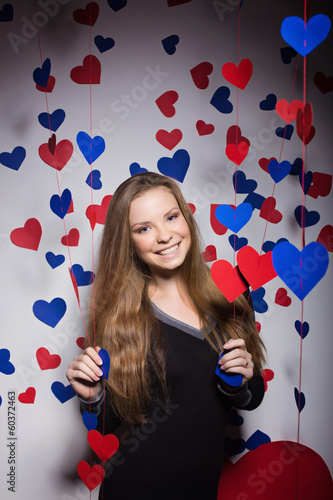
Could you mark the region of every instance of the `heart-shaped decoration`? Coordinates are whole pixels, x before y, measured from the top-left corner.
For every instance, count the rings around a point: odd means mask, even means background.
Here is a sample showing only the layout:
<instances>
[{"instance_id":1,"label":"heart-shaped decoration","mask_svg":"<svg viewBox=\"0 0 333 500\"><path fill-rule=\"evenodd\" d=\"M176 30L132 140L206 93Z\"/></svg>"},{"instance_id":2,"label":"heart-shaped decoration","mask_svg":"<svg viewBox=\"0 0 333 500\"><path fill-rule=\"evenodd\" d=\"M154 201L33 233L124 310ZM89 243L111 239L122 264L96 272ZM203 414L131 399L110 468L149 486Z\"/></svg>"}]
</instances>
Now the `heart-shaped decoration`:
<instances>
[{"instance_id":1,"label":"heart-shaped decoration","mask_svg":"<svg viewBox=\"0 0 333 500\"><path fill-rule=\"evenodd\" d=\"M91 467L88 463L82 460L79 463L77 467L78 474L81 479L86 486L91 491L101 484L105 476L105 472L103 468L99 465L95 465Z\"/></svg>"},{"instance_id":2,"label":"heart-shaped decoration","mask_svg":"<svg viewBox=\"0 0 333 500\"><path fill-rule=\"evenodd\" d=\"M55 397L63 404L69 400L76 396L76 393L70 384L66 386L65 387L63 383L56 381L51 385L51 390Z\"/></svg>"},{"instance_id":3,"label":"heart-shaped decoration","mask_svg":"<svg viewBox=\"0 0 333 500\"><path fill-rule=\"evenodd\" d=\"M72 201L72 196L70 190L66 188L61 195L62 196L56 195L58 194L52 196L50 202L50 207L53 212L54 213L59 217L62 219L66 216L71 205Z\"/></svg>"},{"instance_id":4,"label":"heart-shaped decoration","mask_svg":"<svg viewBox=\"0 0 333 500\"><path fill-rule=\"evenodd\" d=\"M266 198L261 207L259 216L268 221L269 222L276 224L280 222L283 218L282 213L275 209L276 203L276 201L274 197L269 197L267 198Z\"/></svg>"},{"instance_id":5,"label":"heart-shaped decoration","mask_svg":"<svg viewBox=\"0 0 333 500\"><path fill-rule=\"evenodd\" d=\"M322 228L322 229L319 234L317 240L317 242L321 243L327 250L329 252L333 252L333 226L331 225L327 225Z\"/></svg>"},{"instance_id":6,"label":"heart-shaped decoration","mask_svg":"<svg viewBox=\"0 0 333 500\"><path fill-rule=\"evenodd\" d=\"M243 376L237 373L231 372L228 373L221 369L221 367L218 363L216 367L215 374L218 376L228 385L232 387L240 387L243 381ZM219 360L220 360L227 351L223 351L219 358Z\"/></svg>"},{"instance_id":7,"label":"heart-shaped decoration","mask_svg":"<svg viewBox=\"0 0 333 500\"><path fill-rule=\"evenodd\" d=\"M238 193L244 194L245 193L250 193L254 191L257 187L257 183L255 180L251 179L246 179L246 175L242 171L238 170L233 174L233 183L235 192Z\"/></svg>"},{"instance_id":8,"label":"heart-shaped decoration","mask_svg":"<svg viewBox=\"0 0 333 500\"><path fill-rule=\"evenodd\" d=\"M196 123L196 128L199 135L200 136L204 135L208 135L214 132L215 128L214 125L210 124L206 124L203 120L198 120Z\"/></svg>"},{"instance_id":9,"label":"heart-shaped decoration","mask_svg":"<svg viewBox=\"0 0 333 500\"><path fill-rule=\"evenodd\" d=\"M312 125L313 114L312 107L311 103L306 103L304 110L299 109L297 114L296 123L297 135L304 143L306 146L312 140L315 135L316 130Z\"/></svg>"},{"instance_id":10,"label":"heart-shaped decoration","mask_svg":"<svg viewBox=\"0 0 333 500\"><path fill-rule=\"evenodd\" d=\"M277 161L275 157L271 157L270 159L265 158L261 158L258 162L259 165L265 172L269 173L268 168L268 164L273 160Z\"/></svg>"},{"instance_id":11,"label":"heart-shaped decoration","mask_svg":"<svg viewBox=\"0 0 333 500\"><path fill-rule=\"evenodd\" d=\"M283 139L290 140L293 134L294 129L293 125L289 124L284 127L278 127L275 132L277 136Z\"/></svg>"},{"instance_id":12,"label":"heart-shaped decoration","mask_svg":"<svg viewBox=\"0 0 333 500\"><path fill-rule=\"evenodd\" d=\"M275 94L271 93L266 96L266 99L261 101L259 105L260 109L265 111L269 111L274 110L277 102L277 98Z\"/></svg>"},{"instance_id":13,"label":"heart-shaped decoration","mask_svg":"<svg viewBox=\"0 0 333 500\"><path fill-rule=\"evenodd\" d=\"M115 43L114 39L110 37L105 38L102 36L101 35L97 35L94 39L94 42L100 53L106 52L114 47Z\"/></svg>"},{"instance_id":14,"label":"heart-shaped decoration","mask_svg":"<svg viewBox=\"0 0 333 500\"><path fill-rule=\"evenodd\" d=\"M56 80L55 79L51 74L48 79L48 82L46 87L41 86L37 84L36 85L36 89L41 92L48 93L52 93L53 90L55 85Z\"/></svg>"},{"instance_id":15,"label":"heart-shaped decoration","mask_svg":"<svg viewBox=\"0 0 333 500\"><path fill-rule=\"evenodd\" d=\"M331 92L333 89L333 76L328 77L327 78L325 74L321 72L317 72L314 76L314 82L320 91L324 94Z\"/></svg>"},{"instance_id":16,"label":"heart-shaped decoration","mask_svg":"<svg viewBox=\"0 0 333 500\"><path fill-rule=\"evenodd\" d=\"M247 156L249 150L249 146L247 142L243 141L237 144L229 144L227 145L225 150L226 154L230 161L234 163L239 166Z\"/></svg>"},{"instance_id":17,"label":"heart-shaped decoration","mask_svg":"<svg viewBox=\"0 0 333 500\"><path fill-rule=\"evenodd\" d=\"M96 190L98 190L102 188L102 183L100 179L101 177L101 173L99 170L95 169L96 170L93 170L89 173L85 182L89 186L93 189Z\"/></svg>"},{"instance_id":18,"label":"heart-shaped decoration","mask_svg":"<svg viewBox=\"0 0 333 500\"><path fill-rule=\"evenodd\" d=\"M289 161L282 161L280 164L277 160L273 159L268 164L268 171L275 183L277 183L284 179L289 173L291 169L291 165Z\"/></svg>"},{"instance_id":19,"label":"heart-shaped decoration","mask_svg":"<svg viewBox=\"0 0 333 500\"><path fill-rule=\"evenodd\" d=\"M135 162L131 164L129 168L131 176L133 176L140 173L147 172L148 170L144 168L143 168L137 163Z\"/></svg>"},{"instance_id":20,"label":"heart-shaped decoration","mask_svg":"<svg viewBox=\"0 0 333 500\"><path fill-rule=\"evenodd\" d=\"M117 437L113 434L109 434L102 436L99 431L93 430L89 430L87 438L89 444L92 449L97 455L104 464L109 458L115 454L119 447L119 441Z\"/></svg>"},{"instance_id":21,"label":"heart-shaped decoration","mask_svg":"<svg viewBox=\"0 0 333 500\"><path fill-rule=\"evenodd\" d=\"M28 219L23 227L15 229L11 232L10 237L12 243L19 247L33 250L37 251L38 249L42 234L42 229L40 224L38 220L34 218L30 218L32 219Z\"/></svg>"},{"instance_id":22,"label":"heart-shaped decoration","mask_svg":"<svg viewBox=\"0 0 333 500\"><path fill-rule=\"evenodd\" d=\"M262 248L265 253L269 252L273 250L274 246L280 242L285 241L289 241L285 238L280 238L276 243L272 241L265 241Z\"/></svg>"},{"instance_id":23,"label":"heart-shaped decoration","mask_svg":"<svg viewBox=\"0 0 333 500\"><path fill-rule=\"evenodd\" d=\"M275 109L278 115L288 124L295 120L299 109L303 110L303 102L300 100L295 100L290 103L286 100L284 99L280 99L276 104Z\"/></svg>"},{"instance_id":24,"label":"heart-shaped decoration","mask_svg":"<svg viewBox=\"0 0 333 500\"><path fill-rule=\"evenodd\" d=\"M173 55L176 51L176 46L178 45L179 41L179 36L177 35L170 35L162 40L162 44L165 51L168 55Z\"/></svg>"},{"instance_id":25,"label":"heart-shaped decoration","mask_svg":"<svg viewBox=\"0 0 333 500\"><path fill-rule=\"evenodd\" d=\"M105 219L110 201L111 201L112 195L108 195L103 198L101 205L91 204L93 205L88 206L86 212L86 216L88 219L90 223L92 230L93 230L97 222L99 224L103 224L105 223Z\"/></svg>"},{"instance_id":26,"label":"heart-shaped decoration","mask_svg":"<svg viewBox=\"0 0 333 500\"><path fill-rule=\"evenodd\" d=\"M54 153L51 153L48 142L43 144L39 147L39 155L42 160L49 165L59 171L61 171L71 158L74 149L71 141L64 139L55 146Z\"/></svg>"},{"instance_id":27,"label":"heart-shaped decoration","mask_svg":"<svg viewBox=\"0 0 333 500\"><path fill-rule=\"evenodd\" d=\"M248 239L244 237L241 238L236 235L237 234L233 234L229 236L228 240L231 246L235 252L237 251L248 244Z\"/></svg>"},{"instance_id":28,"label":"heart-shaped decoration","mask_svg":"<svg viewBox=\"0 0 333 500\"><path fill-rule=\"evenodd\" d=\"M190 70L190 71L193 81L197 88L201 89L205 89L208 87L209 83L209 76L212 72L213 70L213 66L211 63L207 62L202 62Z\"/></svg>"},{"instance_id":29,"label":"heart-shaped decoration","mask_svg":"<svg viewBox=\"0 0 333 500\"><path fill-rule=\"evenodd\" d=\"M43 89L47 87L48 81L50 74L51 66L51 62L49 58L47 58L43 63L41 68L39 67L34 70L33 75L33 79L36 84Z\"/></svg>"},{"instance_id":30,"label":"heart-shaped decoration","mask_svg":"<svg viewBox=\"0 0 333 500\"><path fill-rule=\"evenodd\" d=\"M54 269L62 264L65 260L65 256L60 254L58 255L56 255L52 252L47 252L45 255L45 257L48 263L51 267L53 269Z\"/></svg>"},{"instance_id":31,"label":"heart-shaped decoration","mask_svg":"<svg viewBox=\"0 0 333 500\"><path fill-rule=\"evenodd\" d=\"M26 404L33 404L35 400L36 394L36 389L33 387L29 387L25 392L18 395L18 398L19 402Z\"/></svg>"},{"instance_id":32,"label":"heart-shaped decoration","mask_svg":"<svg viewBox=\"0 0 333 500\"><path fill-rule=\"evenodd\" d=\"M312 226L318 223L320 219L320 214L316 211L308 211L305 206L300 205L298 206L297 206L294 212L297 222L301 228L308 227Z\"/></svg>"},{"instance_id":33,"label":"heart-shaped decoration","mask_svg":"<svg viewBox=\"0 0 333 500\"><path fill-rule=\"evenodd\" d=\"M0 163L7 167L17 171L20 167L24 160L26 156L26 149L20 146L18 146L13 149L12 153L4 152L0 154Z\"/></svg>"},{"instance_id":34,"label":"heart-shaped decoration","mask_svg":"<svg viewBox=\"0 0 333 500\"><path fill-rule=\"evenodd\" d=\"M42 347L37 350L36 355L37 361L39 365L41 370L54 369L58 367L60 365L61 361L61 357L57 354L53 354L51 355L47 348Z\"/></svg>"},{"instance_id":35,"label":"heart-shaped decoration","mask_svg":"<svg viewBox=\"0 0 333 500\"><path fill-rule=\"evenodd\" d=\"M90 26L94 26L95 23L98 17L99 11L99 5L95 2L89 2L84 9L76 9L73 13L73 17L75 21L81 24L87 25Z\"/></svg>"},{"instance_id":36,"label":"heart-shaped decoration","mask_svg":"<svg viewBox=\"0 0 333 500\"><path fill-rule=\"evenodd\" d=\"M245 137L241 135L241 130L239 126L237 125L229 126L226 137L226 141L227 145L232 144L236 144L236 145L242 142L245 142L249 147L250 145L250 141Z\"/></svg>"},{"instance_id":37,"label":"heart-shaped decoration","mask_svg":"<svg viewBox=\"0 0 333 500\"><path fill-rule=\"evenodd\" d=\"M308 294L324 276L328 267L329 259L328 252L324 246L317 242L312 242L305 246L302 251L299 250L289 242L281 242L274 247L272 253L273 266L276 272L289 289L302 301Z\"/></svg>"},{"instance_id":38,"label":"heart-shaped decoration","mask_svg":"<svg viewBox=\"0 0 333 500\"><path fill-rule=\"evenodd\" d=\"M105 150L105 140L100 136L96 136L92 139L86 132L80 131L77 135L77 143L80 150L89 165L91 165Z\"/></svg>"},{"instance_id":39,"label":"heart-shaped decoration","mask_svg":"<svg viewBox=\"0 0 333 500\"><path fill-rule=\"evenodd\" d=\"M123 8L127 5L127 0L107 0L108 5L109 5L114 12L117 12Z\"/></svg>"},{"instance_id":40,"label":"heart-shaped decoration","mask_svg":"<svg viewBox=\"0 0 333 500\"><path fill-rule=\"evenodd\" d=\"M45 128L54 132L56 132L60 126L61 126L64 121L66 115L64 110L62 109L58 109L54 111L54 112L50 114L46 112L40 113L38 116L38 120L41 125Z\"/></svg>"},{"instance_id":41,"label":"heart-shaped decoration","mask_svg":"<svg viewBox=\"0 0 333 500\"><path fill-rule=\"evenodd\" d=\"M275 296L275 303L283 307L289 307L291 303L292 302L290 297L289 297L286 289L282 287L278 289Z\"/></svg>"},{"instance_id":42,"label":"heart-shaped decoration","mask_svg":"<svg viewBox=\"0 0 333 500\"><path fill-rule=\"evenodd\" d=\"M294 391L295 401L299 412L301 412L304 408L306 401L305 396L303 392L299 392L299 391L295 386Z\"/></svg>"},{"instance_id":43,"label":"heart-shaped decoration","mask_svg":"<svg viewBox=\"0 0 333 500\"><path fill-rule=\"evenodd\" d=\"M299 17L295 16L288 17L283 20L281 27L281 34L284 40L300 54L303 56L307 55L315 48L326 39L331 27L331 20L325 15L321 14L317 14L305 23L304 20Z\"/></svg>"},{"instance_id":44,"label":"heart-shaped decoration","mask_svg":"<svg viewBox=\"0 0 333 500\"><path fill-rule=\"evenodd\" d=\"M90 271L84 271L83 267L82 266L78 264L74 264L71 269L71 272L73 272L75 276L76 280L77 286L84 286L92 284L92 283L94 279L94 273Z\"/></svg>"},{"instance_id":45,"label":"heart-shaped decoration","mask_svg":"<svg viewBox=\"0 0 333 500\"><path fill-rule=\"evenodd\" d=\"M0 22L10 22L13 20L14 14L14 9L12 5L10 4L5 4L1 10L0 11Z\"/></svg>"},{"instance_id":46,"label":"heart-shaped decoration","mask_svg":"<svg viewBox=\"0 0 333 500\"><path fill-rule=\"evenodd\" d=\"M98 353L98 354L102 360L102 366L100 367L103 372L103 377L106 381L108 379L110 368L110 357L108 352L104 349L100 349Z\"/></svg>"},{"instance_id":47,"label":"heart-shaped decoration","mask_svg":"<svg viewBox=\"0 0 333 500\"><path fill-rule=\"evenodd\" d=\"M312 172L312 183L309 189L307 194L312 197L316 199L320 196L323 197L328 196L331 191L332 183L332 175L319 172Z\"/></svg>"},{"instance_id":48,"label":"heart-shaped decoration","mask_svg":"<svg viewBox=\"0 0 333 500\"><path fill-rule=\"evenodd\" d=\"M224 260L218 260L212 264L211 268L211 272L212 278L215 284L230 303L247 290L246 286L238 271L237 267L234 268L228 261Z\"/></svg>"},{"instance_id":49,"label":"heart-shaped decoration","mask_svg":"<svg viewBox=\"0 0 333 500\"><path fill-rule=\"evenodd\" d=\"M211 204L210 213L210 220L211 226L214 232L219 235L222 235L226 233L228 229L226 226L222 225L216 217L216 210L219 205L220 204Z\"/></svg>"},{"instance_id":50,"label":"heart-shaped decoration","mask_svg":"<svg viewBox=\"0 0 333 500\"><path fill-rule=\"evenodd\" d=\"M244 90L251 78L253 71L253 67L252 63L250 59L244 59L240 61L238 66L235 64L230 62L223 65L222 70L222 75L227 81L235 86L240 89Z\"/></svg>"},{"instance_id":51,"label":"heart-shaped decoration","mask_svg":"<svg viewBox=\"0 0 333 500\"><path fill-rule=\"evenodd\" d=\"M230 114L233 110L233 105L228 99L230 95L230 90L228 87L222 86L216 90L211 99L210 104L211 104L220 112L226 114Z\"/></svg>"},{"instance_id":52,"label":"heart-shaped decoration","mask_svg":"<svg viewBox=\"0 0 333 500\"><path fill-rule=\"evenodd\" d=\"M84 411L82 414L83 423L88 430L88 431L96 429L98 422L97 416L93 413L89 413L88 411Z\"/></svg>"},{"instance_id":53,"label":"heart-shaped decoration","mask_svg":"<svg viewBox=\"0 0 333 500\"><path fill-rule=\"evenodd\" d=\"M299 176L299 181L301 186L304 193L305 194L307 194L311 186L312 182L313 175L311 171L306 172L300 171Z\"/></svg>"},{"instance_id":54,"label":"heart-shaped decoration","mask_svg":"<svg viewBox=\"0 0 333 500\"><path fill-rule=\"evenodd\" d=\"M170 90L161 95L160 97L155 100L156 104L165 117L169 117L169 118L174 116L176 112L174 105L177 101L179 97L177 92L172 90Z\"/></svg>"},{"instance_id":55,"label":"heart-shaped decoration","mask_svg":"<svg viewBox=\"0 0 333 500\"><path fill-rule=\"evenodd\" d=\"M79 242L79 238L80 236L79 231L75 228L74 228L70 230L69 233L61 238L61 243L66 246L78 246Z\"/></svg>"},{"instance_id":56,"label":"heart-shaped decoration","mask_svg":"<svg viewBox=\"0 0 333 500\"><path fill-rule=\"evenodd\" d=\"M273 380L274 376L274 372L272 370L268 369L265 369L261 371L261 375L264 381L265 388L265 392L267 391L268 387L268 382L272 380Z\"/></svg>"},{"instance_id":57,"label":"heart-shaped decoration","mask_svg":"<svg viewBox=\"0 0 333 500\"><path fill-rule=\"evenodd\" d=\"M240 270L243 275L254 291L258 290L260 288L266 283L274 279L277 275L272 262L272 253L270 252L260 255L250 246L245 246L238 251L237 258L237 262Z\"/></svg>"},{"instance_id":58,"label":"heart-shaped decoration","mask_svg":"<svg viewBox=\"0 0 333 500\"><path fill-rule=\"evenodd\" d=\"M268 309L268 305L264 298L266 292L264 288L260 286L260 288L251 292L251 296L253 304L254 311L260 313L266 313Z\"/></svg>"},{"instance_id":59,"label":"heart-shaped decoration","mask_svg":"<svg viewBox=\"0 0 333 500\"><path fill-rule=\"evenodd\" d=\"M252 192L248 194L248 196L244 199L244 203L249 203L252 207L253 210L257 209L260 210L265 199L263 196L255 192Z\"/></svg>"},{"instance_id":60,"label":"heart-shaped decoration","mask_svg":"<svg viewBox=\"0 0 333 500\"><path fill-rule=\"evenodd\" d=\"M182 132L178 129L175 129L170 132L160 129L156 134L156 140L163 146L170 150L174 149L179 143L181 140L183 136Z\"/></svg>"},{"instance_id":61,"label":"heart-shaped decoration","mask_svg":"<svg viewBox=\"0 0 333 500\"><path fill-rule=\"evenodd\" d=\"M13 364L9 361L10 357L10 352L8 349L2 348L4 349L0 349L0 372L4 374L9 375L15 372L15 368Z\"/></svg>"},{"instance_id":62,"label":"heart-shaped decoration","mask_svg":"<svg viewBox=\"0 0 333 500\"><path fill-rule=\"evenodd\" d=\"M288 46L289 47L284 47L280 49L281 58L283 63L286 64L290 64L292 60L297 54L297 53L292 47Z\"/></svg>"},{"instance_id":63,"label":"heart-shaped decoration","mask_svg":"<svg viewBox=\"0 0 333 500\"><path fill-rule=\"evenodd\" d=\"M64 315L67 308L66 303L63 299L58 297L54 299L49 303L43 300L37 300L33 305L33 312L36 317L41 321L49 326L53 328L57 325Z\"/></svg>"},{"instance_id":64,"label":"heart-shaped decoration","mask_svg":"<svg viewBox=\"0 0 333 500\"><path fill-rule=\"evenodd\" d=\"M83 66L78 66L73 68L70 73L70 77L75 83L80 84L100 84L101 74L101 66L100 62L96 56L92 55L87 55L83 60Z\"/></svg>"},{"instance_id":65,"label":"heart-shaped decoration","mask_svg":"<svg viewBox=\"0 0 333 500\"><path fill-rule=\"evenodd\" d=\"M247 224L247 222L251 219L253 211L252 206L248 203L242 203L235 208L230 205L219 205L216 209L215 215L219 222L231 230L236 233L243 227Z\"/></svg>"},{"instance_id":66,"label":"heart-shaped decoration","mask_svg":"<svg viewBox=\"0 0 333 500\"><path fill-rule=\"evenodd\" d=\"M208 245L202 253L203 259L206 262L212 262L216 260L217 259L217 255L216 248L214 245Z\"/></svg>"},{"instance_id":67,"label":"heart-shaped decoration","mask_svg":"<svg viewBox=\"0 0 333 500\"><path fill-rule=\"evenodd\" d=\"M183 149L178 149L174 154L172 158L163 157L158 160L157 167L160 172L164 175L168 176L179 181L179 182L183 182L190 164L190 157L187 151Z\"/></svg>"},{"instance_id":68,"label":"heart-shaped decoration","mask_svg":"<svg viewBox=\"0 0 333 500\"><path fill-rule=\"evenodd\" d=\"M308 322L303 322L303 323L298 320L296 320L295 323L295 328L301 338L303 339L308 335L310 328Z\"/></svg>"},{"instance_id":69,"label":"heart-shaped decoration","mask_svg":"<svg viewBox=\"0 0 333 500\"><path fill-rule=\"evenodd\" d=\"M264 444L271 442L271 440L268 435L259 430L257 430L250 436L246 442L246 446L249 450L253 450Z\"/></svg>"}]
</instances>

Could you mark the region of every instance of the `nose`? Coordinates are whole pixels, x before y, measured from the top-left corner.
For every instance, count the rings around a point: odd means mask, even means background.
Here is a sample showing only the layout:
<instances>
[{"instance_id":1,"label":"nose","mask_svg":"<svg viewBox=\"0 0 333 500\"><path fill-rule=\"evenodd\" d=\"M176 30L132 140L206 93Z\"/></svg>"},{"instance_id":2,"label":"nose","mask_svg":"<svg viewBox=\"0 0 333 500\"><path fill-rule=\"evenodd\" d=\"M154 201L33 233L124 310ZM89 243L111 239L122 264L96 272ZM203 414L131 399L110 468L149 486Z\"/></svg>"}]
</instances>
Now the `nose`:
<instances>
[{"instance_id":1,"label":"nose","mask_svg":"<svg viewBox=\"0 0 333 500\"><path fill-rule=\"evenodd\" d=\"M172 238L172 234L171 232L166 225L162 225L158 227L157 235L157 239L158 243L168 243Z\"/></svg>"}]
</instances>

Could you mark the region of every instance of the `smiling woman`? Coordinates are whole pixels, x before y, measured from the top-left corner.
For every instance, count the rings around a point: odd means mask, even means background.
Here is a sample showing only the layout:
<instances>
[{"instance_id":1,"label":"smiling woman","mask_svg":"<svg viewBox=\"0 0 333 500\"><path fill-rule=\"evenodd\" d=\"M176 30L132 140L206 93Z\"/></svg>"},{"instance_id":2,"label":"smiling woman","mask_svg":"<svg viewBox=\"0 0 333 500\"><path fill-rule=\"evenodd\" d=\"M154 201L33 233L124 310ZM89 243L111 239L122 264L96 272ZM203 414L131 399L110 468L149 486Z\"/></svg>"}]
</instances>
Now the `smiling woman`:
<instances>
[{"instance_id":1,"label":"smiling woman","mask_svg":"<svg viewBox=\"0 0 333 500\"><path fill-rule=\"evenodd\" d=\"M113 195L106 218L95 283L94 306L91 311L88 343L97 347L88 347L69 365L67 377L80 398L82 409L93 410L98 417L100 431L117 435L121 444L117 453L110 461L110 467L99 497L144 500L215 500L222 468L224 433L232 405L249 410L256 408L263 398L264 384L260 372L264 361L263 346L255 327L253 311L245 297L238 298L232 305L225 299L212 280L209 268L204 263L199 242L199 233L193 216L176 183L168 177L153 173L141 173L123 182ZM235 389L214 374L218 362L226 373L240 373L241 385ZM102 383L101 359L98 354L101 346L110 353L110 371L105 393Z\"/></svg>"}]
</instances>

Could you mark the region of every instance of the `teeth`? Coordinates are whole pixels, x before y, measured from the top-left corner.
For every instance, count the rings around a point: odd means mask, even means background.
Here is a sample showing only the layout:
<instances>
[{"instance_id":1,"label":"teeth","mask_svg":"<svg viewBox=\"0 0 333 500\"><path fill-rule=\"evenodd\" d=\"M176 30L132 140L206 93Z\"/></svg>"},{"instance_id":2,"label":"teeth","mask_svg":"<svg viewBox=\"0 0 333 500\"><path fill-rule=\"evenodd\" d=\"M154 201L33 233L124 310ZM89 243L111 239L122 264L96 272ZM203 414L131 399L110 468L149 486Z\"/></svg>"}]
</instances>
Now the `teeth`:
<instances>
[{"instance_id":1,"label":"teeth","mask_svg":"<svg viewBox=\"0 0 333 500\"><path fill-rule=\"evenodd\" d=\"M159 254L163 255L167 255L172 253L177 250L177 249L179 245L180 244L177 244L172 247L168 249L158 252Z\"/></svg>"}]
</instances>

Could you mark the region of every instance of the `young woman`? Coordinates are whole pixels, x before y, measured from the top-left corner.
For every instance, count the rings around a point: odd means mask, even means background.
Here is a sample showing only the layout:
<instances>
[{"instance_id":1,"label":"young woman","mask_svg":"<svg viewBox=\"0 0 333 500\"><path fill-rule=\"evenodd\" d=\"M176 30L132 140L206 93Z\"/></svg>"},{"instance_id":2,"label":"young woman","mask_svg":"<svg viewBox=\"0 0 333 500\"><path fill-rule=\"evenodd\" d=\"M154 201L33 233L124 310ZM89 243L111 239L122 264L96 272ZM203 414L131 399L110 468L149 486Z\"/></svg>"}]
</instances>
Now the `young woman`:
<instances>
[{"instance_id":1,"label":"young woman","mask_svg":"<svg viewBox=\"0 0 333 500\"><path fill-rule=\"evenodd\" d=\"M246 297L241 296L232 305L225 299L212 280L210 272L202 257L197 227L191 212L176 183L167 177L152 173L144 173L133 176L120 185L112 197L106 218L94 288L94 297L91 309L88 347L69 365L67 377L80 398L82 409L90 409L98 415L98 430L104 434L114 433L121 443L118 452L105 465L106 475L99 498L114 500L216 500L222 466L224 435L231 407L250 410L256 408L263 398L264 386L260 373L264 361L263 346L255 326L253 310ZM241 387L235 388L222 381L215 373L218 361L224 373L239 373L242 377ZM102 381L101 359L97 353L102 346L110 353L110 371L105 392Z\"/></svg>"}]
</instances>

